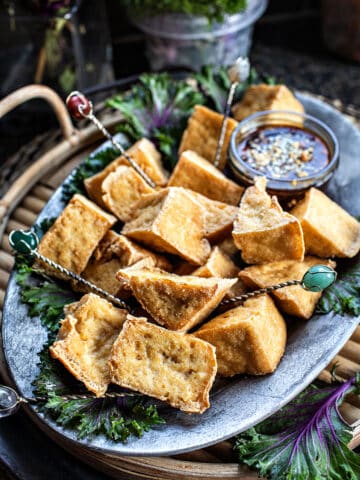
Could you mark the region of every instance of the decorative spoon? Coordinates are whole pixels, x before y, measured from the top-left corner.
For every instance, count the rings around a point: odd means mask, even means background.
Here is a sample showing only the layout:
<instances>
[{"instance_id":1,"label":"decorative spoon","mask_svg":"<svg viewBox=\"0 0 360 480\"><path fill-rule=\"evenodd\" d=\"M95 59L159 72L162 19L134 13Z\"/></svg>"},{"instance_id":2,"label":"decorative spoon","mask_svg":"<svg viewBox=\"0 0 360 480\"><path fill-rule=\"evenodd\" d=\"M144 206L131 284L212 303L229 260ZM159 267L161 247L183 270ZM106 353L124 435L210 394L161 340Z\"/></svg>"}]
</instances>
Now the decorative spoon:
<instances>
[{"instance_id":1,"label":"decorative spoon","mask_svg":"<svg viewBox=\"0 0 360 480\"><path fill-rule=\"evenodd\" d=\"M224 117L222 122L220 134L216 152L214 164L217 168L219 165L224 142L227 123L228 118L230 114L231 105L232 105L237 85L242 82L244 82L248 79L250 72L250 63L248 57L238 57L232 66L228 70L228 76L231 82L224 112Z\"/></svg>"},{"instance_id":2,"label":"decorative spoon","mask_svg":"<svg viewBox=\"0 0 360 480\"><path fill-rule=\"evenodd\" d=\"M126 158L131 166L143 179L151 188L156 188L156 184L152 181L146 173L125 150L119 142L110 133L94 114L92 102L83 94L75 90L74 92L70 93L66 100L66 104L70 113L75 120L80 120L84 118L90 120L112 144L119 152L122 155Z\"/></svg>"}]
</instances>

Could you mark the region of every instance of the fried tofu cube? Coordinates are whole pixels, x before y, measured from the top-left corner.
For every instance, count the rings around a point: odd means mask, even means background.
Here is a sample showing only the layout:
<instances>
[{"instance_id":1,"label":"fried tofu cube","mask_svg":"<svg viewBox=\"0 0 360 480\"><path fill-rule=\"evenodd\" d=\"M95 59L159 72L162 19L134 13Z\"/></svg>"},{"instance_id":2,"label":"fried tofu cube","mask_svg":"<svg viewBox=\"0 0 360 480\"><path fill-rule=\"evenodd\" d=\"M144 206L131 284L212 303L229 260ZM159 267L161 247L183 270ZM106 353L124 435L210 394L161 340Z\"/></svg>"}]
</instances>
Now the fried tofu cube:
<instances>
[{"instance_id":1,"label":"fried tofu cube","mask_svg":"<svg viewBox=\"0 0 360 480\"><path fill-rule=\"evenodd\" d=\"M143 195L154 193L154 189L150 187L134 169L128 166L122 165L108 175L104 180L101 187L103 193L102 198L103 202L109 211L114 214L117 218L123 222L130 220L138 202Z\"/></svg>"},{"instance_id":2,"label":"fried tofu cube","mask_svg":"<svg viewBox=\"0 0 360 480\"><path fill-rule=\"evenodd\" d=\"M81 274L85 268L91 256L99 243L111 226L116 223L116 218L100 209L98 206L81 195L76 194L72 198L61 214L52 226L46 233L39 244L38 251L44 256L50 259L71 271L77 274ZM46 264L42 264L45 270L58 277L68 279L68 278Z\"/></svg>"},{"instance_id":3,"label":"fried tofu cube","mask_svg":"<svg viewBox=\"0 0 360 480\"><path fill-rule=\"evenodd\" d=\"M122 233L127 236L144 244L157 251L175 254L196 265L200 265L204 263L210 253L210 245L204 237L205 233L204 216L202 207L182 188L171 187L150 195L144 196L139 202L132 220L124 225Z\"/></svg>"},{"instance_id":4,"label":"fried tofu cube","mask_svg":"<svg viewBox=\"0 0 360 480\"><path fill-rule=\"evenodd\" d=\"M237 254L239 250L236 246L233 238L231 234L223 240L218 244L218 247L226 254L231 257Z\"/></svg>"},{"instance_id":5,"label":"fried tofu cube","mask_svg":"<svg viewBox=\"0 0 360 480\"><path fill-rule=\"evenodd\" d=\"M241 296L247 292L249 290L248 289L245 284L241 279L238 279L237 281L231 288L224 298L227 299Z\"/></svg>"},{"instance_id":6,"label":"fried tofu cube","mask_svg":"<svg viewBox=\"0 0 360 480\"><path fill-rule=\"evenodd\" d=\"M145 268L141 270L130 271L120 270L117 274L117 279L128 282L135 297L142 306L151 316L154 320L172 330L186 332L206 318L219 304L231 287L236 283L236 279L206 278L201 278L193 276L179 276L154 268Z\"/></svg>"},{"instance_id":7,"label":"fried tofu cube","mask_svg":"<svg viewBox=\"0 0 360 480\"><path fill-rule=\"evenodd\" d=\"M204 209L205 221L205 237L212 243L218 242L223 239L231 233L234 221L238 212L238 207L210 199L196 192L191 193Z\"/></svg>"},{"instance_id":8,"label":"fried tofu cube","mask_svg":"<svg viewBox=\"0 0 360 480\"><path fill-rule=\"evenodd\" d=\"M215 346L218 366L218 373L223 376L229 377L239 374L265 375L274 371L282 358L285 348L287 335L286 330L286 323L270 297L266 294L246 301L243 305L227 311L209 321L197 331L193 335L206 341Z\"/></svg>"},{"instance_id":9,"label":"fried tofu cube","mask_svg":"<svg viewBox=\"0 0 360 480\"><path fill-rule=\"evenodd\" d=\"M315 257L307 256L302 262L290 260L279 261L257 266L248 267L241 271L239 275L242 281L251 288L264 288L291 280L301 280L308 269L313 266L319 264L335 267L334 262ZM271 294L282 312L304 319L310 319L321 296L321 292L310 292L305 290L300 286L296 285L275 290Z\"/></svg>"},{"instance_id":10,"label":"fried tofu cube","mask_svg":"<svg viewBox=\"0 0 360 480\"><path fill-rule=\"evenodd\" d=\"M191 150L207 160L211 163L214 163L219 139L224 116L202 105L196 105L192 115L189 119L187 127L183 134L179 150L179 156L186 150ZM227 162L227 155L231 135L238 123L233 118L228 118L227 121L223 146L220 158L219 169L223 170Z\"/></svg>"},{"instance_id":11,"label":"fried tofu cube","mask_svg":"<svg viewBox=\"0 0 360 480\"><path fill-rule=\"evenodd\" d=\"M249 86L244 95L243 99L238 103L233 106L232 111L235 119L240 121L253 114L260 111L273 110L285 110L304 113L304 109L302 105L285 85L272 85L260 84Z\"/></svg>"},{"instance_id":12,"label":"fried tofu cube","mask_svg":"<svg viewBox=\"0 0 360 480\"><path fill-rule=\"evenodd\" d=\"M178 275L191 275L193 271L194 271L198 268L193 265L185 261L180 261L175 267L174 271L172 272Z\"/></svg>"},{"instance_id":13,"label":"fried tofu cube","mask_svg":"<svg viewBox=\"0 0 360 480\"><path fill-rule=\"evenodd\" d=\"M167 181L167 176L161 164L161 158L160 154L156 149L152 142L145 138L143 138L130 147L126 152L145 172L157 185L162 186L166 185ZM108 165L107 167L97 174L85 180L85 187L89 196L102 208L107 208L102 198L103 194L102 189L103 182L108 175L116 170L121 165L129 166L128 162L124 156L120 156Z\"/></svg>"},{"instance_id":14,"label":"fried tofu cube","mask_svg":"<svg viewBox=\"0 0 360 480\"><path fill-rule=\"evenodd\" d=\"M221 250L219 247L214 247L212 250L210 255L205 264L192 272L192 276L193 275L206 278L214 277L223 278L237 278L239 271L239 269L230 258L230 257L223 252Z\"/></svg>"},{"instance_id":15,"label":"fried tofu cube","mask_svg":"<svg viewBox=\"0 0 360 480\"><path fill-rule=\"evenodd\" d=\"M182 153L168 182L168 186L172 186L183 187L199 193L213 200L234 205L238 204L244 190L245 189L229 179L213 165L207 160L194 151L187 150Z\"/></svg>"},{"instance_id":16,"label":"fried tofu cube","mask_svg":"<svg viewBox=\"0 0 360 480\"><path fill-rule=\"evenodd\" d=\"M129 295L129 289L124 289L122 284L116 279L116 273L122 268L132 265L141 261L146 260L146 266L153 266L169 270L173 269L171 263L162 255L154 253L146 249L141 247L129 239L110 230L100 242L82 275L87 280L115 296L126 299ZM80 284L77 286L83 292L85 287Z\"/></svg>"},{"instance_id":17,"label":"fried tofu cube","mask_svg":"<svg viewBox=\"0 0 360 480\"><path fill-rule=\"evenodd\" d=\"M172 271L172 265L165 256L151 251L139 245L123 235L110 230L99 244L94 253L94 259L98 261L105 260L115 257L121 259L122 267L131 265L145 258L151 258L153 266L169 271Z\"/></svg>"},{"instance_id":18,"label":"fried tofu cube","mask_svg":"<svg viewBox=\"0 0 360 480\"><path fill-rule=\"evenodd\" d=\"M234 263L229 256L224 253L219 247L214 247L206 263L202 266L192 272L190 275L208 278L214 277L221 278L237 278L240 270ZM236 283L231 287L225 297L228 298L239 296L246 292L246 288L243 282L239 279L237 279Z\"/></svg>"},{"instance_id":19,"label":"fried tofu cube","mask_svg":"<svg viewBox=\"0 0 360 480\"><path fill-rule=\"evenodd\" d=\"M353 257L360 251L360 223L342 208L319 190L315 188L311 188L306 193L304 199L300 200L291 212L301 223L304 234L306 252L322 257Z\"/></svg>"},{"instance_id":20,"label":"fried tofu cube","mask_svg":"<svg viewBox=\"0 0 360 480\"><path fill-rule=\"evenodd\" d=\"M84 383L85 387L97 396L101 396L105 393L110 382L110 376L109 361L113 344L118 336L125 321L129 316L126 310L116 308L109 302L93 294L89 294L82 297L80 301L70 305L66 309L66 317L62 320L57 339L50 348L51 356L61 362L69 372L73 374L75 378Z\"/></svg>"},{"instance_id":21,"label":"fried tofu cube","mask_svg":"<svg viewBox=\"0 0 360 480\"><path fill-rule=\"evenodd\" d=\"M123 387L131 389L166 402L172 406L188 413L202 413L210 406L209 395L216 373L217 367L214 347L208 343L188 335L173 332L152 324L143 319L129 319L125 324L113 347L110 364L112 382Z\"/></svg>"},{"instance_id":22,"label":"fried tofu cube","mask_svg":"<svg viewBox=\"0 0 360 480\"><path fill-rule=\"evenodd\" d=\"M259 264L277 260L293 259L301 261L304 257L304 242L302 230L300 223L297 218L282 210L278 202L276 197L270 197L266 192L266 181L265 177L259 177L256 181L254 186L247 188L242 198L238 215L234 222L233 236L235 244L241 251L242 258L246 263L255 264Z\"/></svg>"}]
</instances>

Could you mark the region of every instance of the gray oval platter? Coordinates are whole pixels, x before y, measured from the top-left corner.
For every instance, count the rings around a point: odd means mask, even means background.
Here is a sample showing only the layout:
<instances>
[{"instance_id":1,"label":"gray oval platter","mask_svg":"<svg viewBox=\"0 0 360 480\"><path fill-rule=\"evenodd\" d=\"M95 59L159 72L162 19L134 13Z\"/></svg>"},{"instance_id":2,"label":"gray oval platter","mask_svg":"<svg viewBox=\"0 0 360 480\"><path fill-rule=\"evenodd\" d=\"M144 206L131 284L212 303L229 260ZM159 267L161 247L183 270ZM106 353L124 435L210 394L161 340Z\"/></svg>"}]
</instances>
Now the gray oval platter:
<instances>
[{"instance_id":1,"label":"gray oval platter","mask_svg":"<svg viewBox=\"0 0 360 480\"><path fill-rule=\"evenodd\" d=\"M304 389L326 366L346 342L358 324L358 318L329 314L313 316L310 321L291 321L286 352L277 370L271 375L260 377L236 377L222 384L211 394L211 407L202 415L188 415L171 409L165 414L167 423L147 433L140 439L131 437L126 444L113 442L102 436L98 436L85 440L78 440L75 432L58 426L54 421L30 408L44 430L69 443L74 442L79 445L107 453L123 455L171 455L202 448L229 438L249 428L274 413ZM3 311L3 344L7 365L16 387L23 396L30 396L32 392L31 384L38 372L38 354L47 338L46 330L37 318L30 318L27 314L27 307L20 302L20 291L13 274L9 282ZM360 215L359 187L360 183L360 162L356 161L360 151L360 133L353 124L333 108L307 95L298 94L307 112L321 119L333 129L339 140L341 157L340 166L327 189L327 193L353 215ZM38 220L58 215L64 207L60 186L40 215ZM349 263L359 262L358 257Z\"/></svg>"}]
</instances>

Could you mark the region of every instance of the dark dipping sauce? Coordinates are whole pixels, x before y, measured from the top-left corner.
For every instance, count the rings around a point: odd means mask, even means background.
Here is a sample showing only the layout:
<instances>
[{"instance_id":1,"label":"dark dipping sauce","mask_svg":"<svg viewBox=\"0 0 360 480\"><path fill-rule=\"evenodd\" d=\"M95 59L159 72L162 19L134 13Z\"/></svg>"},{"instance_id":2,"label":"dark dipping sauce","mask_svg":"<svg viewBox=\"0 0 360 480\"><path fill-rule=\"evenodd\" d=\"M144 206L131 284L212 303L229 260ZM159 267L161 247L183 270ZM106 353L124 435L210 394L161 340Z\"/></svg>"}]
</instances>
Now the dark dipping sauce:
<instances>
[{"instance_id":1,"label":"dark dipping sauce","mask_svg":"<svg viewBox=\"0 0 360 480\"><path fill-rule=\"evenodd\" d=\"M301 178L311 177L315 174L323 170L330 162L330 153L326 145L319 137L308 131L302 128L294 126L266 126L260 127L243 139L237 146L239 156L255 174L260 173L270 179L278 180L276 179L288 180L295 184Z\"/></svg>"}]
</instances>

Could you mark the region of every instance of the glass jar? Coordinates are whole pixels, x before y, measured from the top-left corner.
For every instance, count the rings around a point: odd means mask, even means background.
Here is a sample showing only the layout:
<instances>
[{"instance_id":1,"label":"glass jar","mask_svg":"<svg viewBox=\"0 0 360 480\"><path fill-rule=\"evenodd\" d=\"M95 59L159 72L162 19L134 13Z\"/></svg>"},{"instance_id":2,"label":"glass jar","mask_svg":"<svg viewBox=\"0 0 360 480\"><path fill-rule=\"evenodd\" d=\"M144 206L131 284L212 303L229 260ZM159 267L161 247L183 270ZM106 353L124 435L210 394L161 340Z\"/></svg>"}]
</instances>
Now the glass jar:
<instances>
[{"instance_id":1,"label":"glass jar","mask_svg":"<svg viewBox=\"0 0 360 480\"><path fill-rule=\"evenodd\" d=\"M296 198L302 195L304 191L311 187L320 187L326 184L334 173L339 163L339 147L337 139L333 131L324 123L311 115L288 111L262 111L254 114L242 121L233 132L230 143L229 160L229 166L237 180L245 186L253 185L255 176L265 175L264 173L249 165L242 157L239 150L240 144L259 130L269 127L292 127L303 130L316 138L320 139L327 149L329 159L325 166L311 174L294 179L284 178L276 178L266 175L268 180L267 187L268 192L277 196L281 199L285 199Z\"/></svg>"},{"instance_id":2,"label":"glass jar","mask_svg":"<svg viewBox=\"0 0 360 480\"><path fill-rule=\"evenodd\" d=\"M174 12L160 14L152 16L148 14L142 15L136 14L129 9L128 13L131 20L139 29L145 33L146 43L146 51L151 70L156 71L168 68L187 68L192 70L199 71L203 65L210 63L214 65L231 65L238 56L247 56L251 46L253 27L255 22L264 12L267 6L267 0L248 0L246 8L238 14L225 15L222 22L210 22L207 17Z\"/></svg>"}]
</instances>

